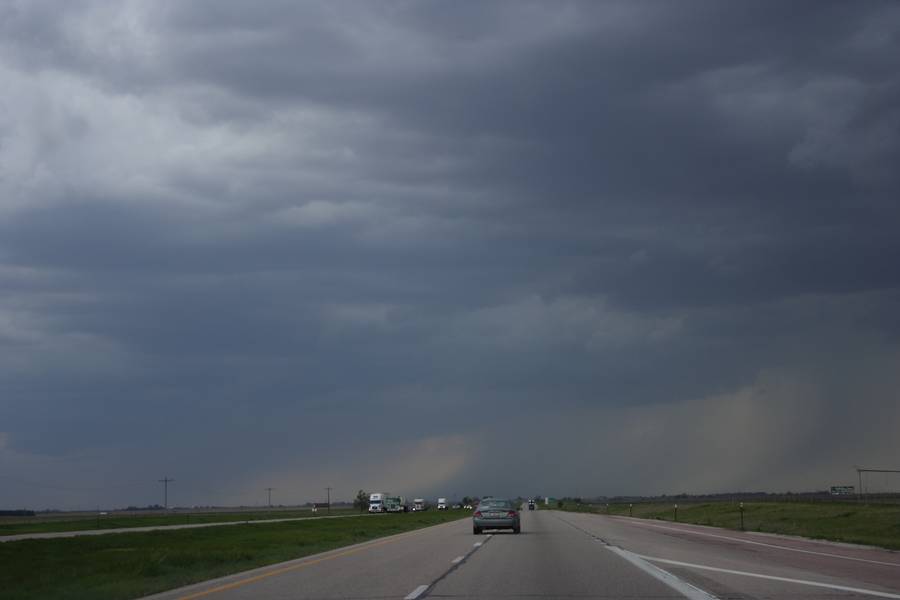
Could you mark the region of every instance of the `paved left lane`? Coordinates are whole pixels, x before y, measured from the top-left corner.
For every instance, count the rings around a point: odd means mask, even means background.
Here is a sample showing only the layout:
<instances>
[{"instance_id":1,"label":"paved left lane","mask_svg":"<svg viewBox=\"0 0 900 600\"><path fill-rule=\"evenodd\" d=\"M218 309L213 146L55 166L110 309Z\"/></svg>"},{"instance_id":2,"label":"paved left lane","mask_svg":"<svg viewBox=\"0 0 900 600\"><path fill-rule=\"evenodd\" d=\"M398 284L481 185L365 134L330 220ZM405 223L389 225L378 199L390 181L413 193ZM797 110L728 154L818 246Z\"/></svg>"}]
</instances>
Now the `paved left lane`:
<instances>
[{"instance_id":1,"label":"paved left lane","mask_svg":"<svg viewBox=\"0 0 900 600\"><path fill-rule=\"evenodd\" d=\"M479 549L475 543L490 544L490 538L472 536L471 519L465 519L392 536L222 578L151 596L145 600L190 600L205 598L218 600L281 599L303 599L404 598L421 586L430 584L454 568L456 559Z\"/></svg>"}]
</instances>

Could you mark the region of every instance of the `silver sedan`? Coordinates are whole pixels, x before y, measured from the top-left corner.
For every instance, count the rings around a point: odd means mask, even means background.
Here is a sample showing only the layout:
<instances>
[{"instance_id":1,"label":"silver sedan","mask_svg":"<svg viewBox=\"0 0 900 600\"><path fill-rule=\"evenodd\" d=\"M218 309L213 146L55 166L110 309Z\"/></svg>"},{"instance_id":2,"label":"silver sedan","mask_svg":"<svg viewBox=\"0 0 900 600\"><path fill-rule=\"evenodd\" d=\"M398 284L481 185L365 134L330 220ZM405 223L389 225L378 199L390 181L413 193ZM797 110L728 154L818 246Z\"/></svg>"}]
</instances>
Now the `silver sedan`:
<instances>
[{"instance_id":1,"label":"silver sedan","mask_svg":"<svg viewBox=\"0 0 900 600\"><path fill-rule=\"evenodd\" d=\"M486 529L512 529L517 535L521 530L519 513L511 500L492 498L481 501L473 514L473 533L477 535Z\"/></svg>"}]
</instances>

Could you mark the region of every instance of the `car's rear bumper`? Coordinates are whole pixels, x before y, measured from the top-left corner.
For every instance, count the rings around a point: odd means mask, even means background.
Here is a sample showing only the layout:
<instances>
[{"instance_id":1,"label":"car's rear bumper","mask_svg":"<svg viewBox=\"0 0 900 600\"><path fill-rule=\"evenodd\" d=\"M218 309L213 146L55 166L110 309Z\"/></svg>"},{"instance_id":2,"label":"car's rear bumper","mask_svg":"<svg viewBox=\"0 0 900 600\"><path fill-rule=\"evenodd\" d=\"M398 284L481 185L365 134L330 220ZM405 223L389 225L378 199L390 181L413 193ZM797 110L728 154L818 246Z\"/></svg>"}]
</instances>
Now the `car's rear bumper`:
<instances>
[{"instance_id":1,"label":"car's rear bumper","mask_svg":"<svg viewBox=\"0 0 900 600\"><path fill-rule=\"evenodd\" d=\"M483 519L473 518L473 526L483 529L514 529L519 527L519 519L515 518L501 518L489 519L481 518Z\"/></svg>"}]
</instances>

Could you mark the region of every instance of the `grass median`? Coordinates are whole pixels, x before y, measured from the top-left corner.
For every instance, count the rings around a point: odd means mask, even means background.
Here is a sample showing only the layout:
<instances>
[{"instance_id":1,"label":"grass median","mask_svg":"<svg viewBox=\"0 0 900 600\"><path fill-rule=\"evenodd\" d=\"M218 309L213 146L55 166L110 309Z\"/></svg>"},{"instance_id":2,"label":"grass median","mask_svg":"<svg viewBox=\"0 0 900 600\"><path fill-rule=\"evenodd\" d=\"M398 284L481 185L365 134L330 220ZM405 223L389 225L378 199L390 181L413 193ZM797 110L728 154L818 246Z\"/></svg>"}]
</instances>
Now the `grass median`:
<instances>
[{"instance_id":1,"label":"grass median","mask_svg":"<svg viewBox=\"0 0 900 600\"><path fill-rule=\"evenodd\" d=\"M276 523L137 533L115 533L104 535L54 539L28 540L0 543L0 598L5 600L64 599L120 600L134 598L250 569L407 531L439 524L470 516L470 511L452 510Z\"/></svg>"},{"instance_id":2,"label":"grass median","mask_svg":"<svg viewBox=\"0 0 900 600\"><path fill-rule=\"evenodd\" d=\"M323 509L315 513L308 509L296 510L271 510L228 512L172 512L168 514L150 514L116 512L107 515L83 516L76 518L64 518L27 520L22 518L11 519L5 522L0 519L0 536L36 533L82 531L101 529L114 529L138 527L249 521L292 518L304 518L359 514L357 509L332 509L330 514Z\"/></svg>"},{"instance_id":3,"label":"grass median","mask_svg":"<svg viewBox=\"0 0 900 600\"><path fill-rule=\"evenodd\" d=\"M900 551L900 505L888 504L870 505L851 503L752 502L744 502L744 530L751 531L795 535L810 538L877 546ZM704 503L678 503L677 520L681 522L739 530L741 526L741 511L739 502L708 502ZM635 517L672 521L676 520L674 503L634 503L630 513ZM562 510L629 516L629 505L620 503L602 504L584 504L564 503Z\"/></svg>"}]
</instances>

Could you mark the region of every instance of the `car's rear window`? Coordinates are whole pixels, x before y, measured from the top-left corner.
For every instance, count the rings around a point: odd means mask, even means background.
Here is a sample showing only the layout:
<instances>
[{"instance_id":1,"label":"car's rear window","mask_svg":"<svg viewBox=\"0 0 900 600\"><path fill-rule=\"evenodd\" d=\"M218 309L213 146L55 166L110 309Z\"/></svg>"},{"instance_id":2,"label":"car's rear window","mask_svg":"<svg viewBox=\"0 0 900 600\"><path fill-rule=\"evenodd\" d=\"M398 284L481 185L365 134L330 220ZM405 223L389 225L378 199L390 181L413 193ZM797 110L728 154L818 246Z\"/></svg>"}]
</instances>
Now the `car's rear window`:
<instances>
[{"instance_id":1,"label":"car's rear window","mask_svg":"<svg viewBox=\"0 0 900 600\"><path fill-rule=\"evenodd\" d=\"M479 508L510 508L512 504L508 501L504 500L485 500L480 503Z\"/></svg>"}]
</instances>

